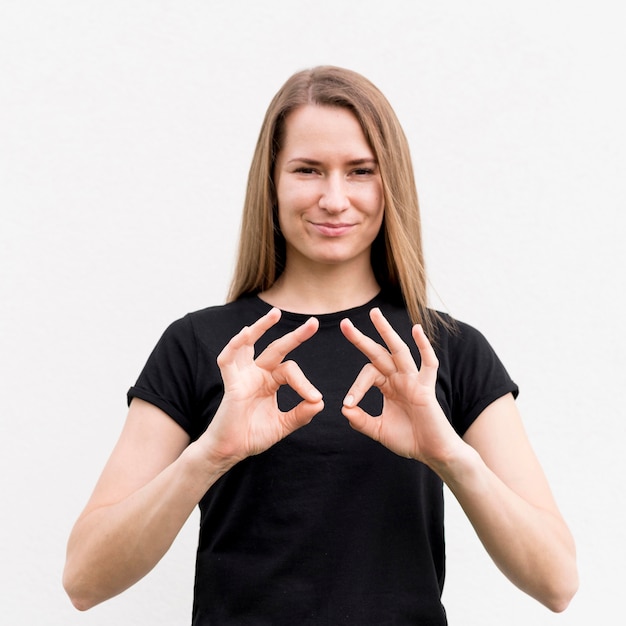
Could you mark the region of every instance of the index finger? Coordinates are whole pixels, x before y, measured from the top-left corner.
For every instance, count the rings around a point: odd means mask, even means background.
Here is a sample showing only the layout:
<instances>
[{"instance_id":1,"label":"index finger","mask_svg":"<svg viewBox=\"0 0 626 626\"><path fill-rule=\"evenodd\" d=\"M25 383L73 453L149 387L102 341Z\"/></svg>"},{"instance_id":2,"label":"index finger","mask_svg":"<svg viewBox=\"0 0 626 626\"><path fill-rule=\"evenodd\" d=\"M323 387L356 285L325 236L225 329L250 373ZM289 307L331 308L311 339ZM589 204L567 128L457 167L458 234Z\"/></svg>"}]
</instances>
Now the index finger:
<instances>
[{"instance_id":1,"label":"index finger","mask_svg":"<svg viewBox=\"0 0 626 626\"><path fill-rule=\"evenodd\" d=\"M412 330L412 335L420 353L421 359L421 370L428 368L438 370L439 362L437 356L433 347L420 324L416 324Z\"/></svg>"},{"instance_id":2,"label":"index finger","mask_svg":"<svg viewBox=\"0 0 626 626\"><path fill-rule=\"evenodd\" d=\"M353 325L350 319L346 318L340 322L340 328L345 337L358 349L363 353L378 370L386 376L390 375L397 371L397 367L392 356L385 347L366 335Z\"/></svg>"},{"instance_id":3,"label":"index finger","mask_svg":"<svg viewBox=\"0 0 626 626\"><path fill-rule=\"evenodd\" d=\"M376 329L379 333L387 346L399 371L414 370L417 366L408 346L397 333L385 317L379 308L375 308L370 311L370 317Z\"/></svg>"},{"instance_id":4,"label":"index finger","mask_svg":"<svg viewBox=\"0 0 626 626\"><path fill-rule=\"evenodd\" d=\"M217 364L224 373L229 368L237 368L237 362L243 360L250 359L251 361L255 342L270 328L277 323L281 315L281 310L274 308L257 320L250 326L245 326L235 335L228 342L217 357ZM242 349L246 349L250 356L244 356Z\"/></svg>"},{"instance_id":5,"label":"index finger","mask_svg":"<svg viewBox=\"0 0 626 626\"><path fill-rule=\"evenodd\" d=\"M275 307L266 314L249 326L244 327L228 342L227 346L236 349L246 345L253 346L267 330L277 323L281 316L281 310Z\"/></svg>"},{"instance_id":6,"label":"index finger","mask_svg":"<svg viewBox=\"0 0 626 626\"><path fill-rule=\"evenodd\" d=\"M275 367L282 362L285 357L292 351L315 334L319 326L317 318L311 317L304 324L270 343L255 360L258 366L266 369Z\"/></svg>"}]
</instances>

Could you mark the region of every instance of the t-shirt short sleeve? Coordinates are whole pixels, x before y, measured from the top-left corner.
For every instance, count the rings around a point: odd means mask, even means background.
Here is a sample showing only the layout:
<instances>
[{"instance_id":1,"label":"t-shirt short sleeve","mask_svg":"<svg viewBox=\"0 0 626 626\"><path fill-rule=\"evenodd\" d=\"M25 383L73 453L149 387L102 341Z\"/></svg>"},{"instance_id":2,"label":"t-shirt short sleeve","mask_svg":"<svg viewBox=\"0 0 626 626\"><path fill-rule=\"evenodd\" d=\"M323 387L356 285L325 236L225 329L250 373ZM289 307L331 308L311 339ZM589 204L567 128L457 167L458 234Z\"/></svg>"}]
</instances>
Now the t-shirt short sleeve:
<instances>
[{"instance_id":1,"label":"t-shirt short sleeve","mask_svg":"<svg viewBox=\"0 0 626 626\"><path fill-rule=\"evenodd\" d=\"M127 395L128 403L134 398L140 398L160 408L179 424L187 432L193 436L195 429L192 417L194 406L196 370L197 372L198 348L190 318L187 316L172 323L163 334L147 361L135 385L130 388Z\"/></svg>"},{"instance_id":2,"label":"t-shirt short sleeve","mask_svg":"<svg viewBox=\"0 0 626 626\"><path fill-rule=\"evenodd\" d=\"M458 433L462 436L486 407L499 398L511 392L516 399L519 392L517 384L512 380L500 359L484 336L477 329L458 321L458 332L453 333L450 339L451 352L450 357L450 378L452 397L452 422Z\"/></svg>"}]
</instances>

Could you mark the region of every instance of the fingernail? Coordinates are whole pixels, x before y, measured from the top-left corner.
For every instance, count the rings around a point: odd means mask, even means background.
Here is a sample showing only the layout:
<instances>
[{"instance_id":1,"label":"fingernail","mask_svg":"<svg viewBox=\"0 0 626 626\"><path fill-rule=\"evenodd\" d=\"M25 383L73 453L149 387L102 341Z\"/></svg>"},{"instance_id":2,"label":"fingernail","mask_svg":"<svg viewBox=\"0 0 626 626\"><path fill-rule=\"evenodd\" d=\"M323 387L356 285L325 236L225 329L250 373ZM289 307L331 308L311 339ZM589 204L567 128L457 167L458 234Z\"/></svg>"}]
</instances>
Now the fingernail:
<instances>
[{"instance_id":1,"label":"fingernail","mask_svg":"<svg viewBox=\"0 0 626 626\"><path fill-rule=\"evenodd\" d=\"M350 407L353 405L354 399L353 395L349 394L344 398L343 403L343 405L349 407Z\"/></svg>"}]
</instances>

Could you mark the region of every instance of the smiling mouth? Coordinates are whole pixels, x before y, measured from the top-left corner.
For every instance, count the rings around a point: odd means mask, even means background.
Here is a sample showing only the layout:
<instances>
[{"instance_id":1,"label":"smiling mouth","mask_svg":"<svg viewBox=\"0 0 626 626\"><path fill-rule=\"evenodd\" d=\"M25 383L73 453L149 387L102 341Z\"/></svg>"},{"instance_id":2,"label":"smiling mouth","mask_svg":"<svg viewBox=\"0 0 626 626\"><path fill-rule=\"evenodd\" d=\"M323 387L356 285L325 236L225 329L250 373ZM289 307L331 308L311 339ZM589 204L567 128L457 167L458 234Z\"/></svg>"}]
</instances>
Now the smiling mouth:
<instances>
[{"instance_id":1,"label":"smiling mouth","mask_svg":"<svg viewBox=\"0 0 626 626\"><path fill-rule=\"evenodd\" d=\"M332 223L312 223L313 227L320 233L326 236L331 237L337 237L343 235L347 233L353 228L354 224L344 223L340 223L336 224Z\"/></svg>"}]
</instances>

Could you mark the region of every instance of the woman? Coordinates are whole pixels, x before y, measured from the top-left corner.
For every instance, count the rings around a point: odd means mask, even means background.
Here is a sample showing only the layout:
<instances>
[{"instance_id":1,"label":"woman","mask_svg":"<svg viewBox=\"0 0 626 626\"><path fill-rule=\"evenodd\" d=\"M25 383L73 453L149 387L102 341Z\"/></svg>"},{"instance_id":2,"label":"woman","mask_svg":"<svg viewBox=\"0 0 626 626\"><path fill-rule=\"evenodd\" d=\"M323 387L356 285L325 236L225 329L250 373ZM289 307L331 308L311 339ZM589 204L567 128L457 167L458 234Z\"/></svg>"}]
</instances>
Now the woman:
<instances>
[{"instance_id":1,"label":"woman","mask_svg":"<svg viewBox=\"0 0 626 626\"><path fill-rule=\"evenodd\" d=\"M163 555L198 502L201 516L193 624L446 624L445 612L440 600L444 577L443 481L457 497L494 562L519 587L555 611L564 610L578 586L574 544L524 432L514 399L518 389L483 337L473 328L427 309L418 206L407 142L393 111L381 93L362 76L340 68L322 67L293 75L269 104L249 175L238 262L228 304L188 315L168 328L129 395L130 411L119 441L69 539L64 584L75 605L83 610L124 590L145 575Z\"/></svg>"}]
</instances>

